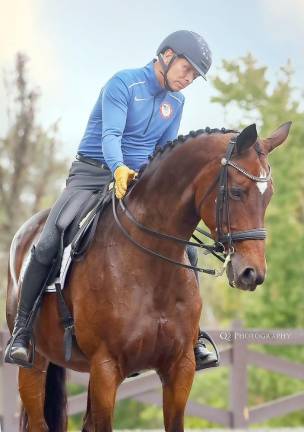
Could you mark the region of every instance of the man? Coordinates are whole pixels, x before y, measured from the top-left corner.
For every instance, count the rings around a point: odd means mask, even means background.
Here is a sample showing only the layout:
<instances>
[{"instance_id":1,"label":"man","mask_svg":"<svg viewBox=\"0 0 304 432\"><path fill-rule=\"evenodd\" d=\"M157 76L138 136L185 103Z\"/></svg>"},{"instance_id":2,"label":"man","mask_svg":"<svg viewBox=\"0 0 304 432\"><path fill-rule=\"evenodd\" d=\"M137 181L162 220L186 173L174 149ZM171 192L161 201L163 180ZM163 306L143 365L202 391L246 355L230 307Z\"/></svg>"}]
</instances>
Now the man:
<instances>
[{"instance_id":1,"label":"man","mask_svg":"<svg viewBox=\"0 0 304 432\"><path fill-rule=\"evenodd\" d=\"M90 117L76 157L77 161L73 161L67 181L67 186L55 204L50 213L38 242L32 249L31 258L24 275L12 342L6 350L6 358L22 366L28 366L30 353L29 340L29 332L26 325L35 301L41 290L47 277L49 268L58 248L60 233L56 223L59 215L77 199L78 204L85 202L93 191L99 190L114 178L116 198L122 199L126 193L129 182L136 176L136 172L154 150L156 145L163 145L168 141L176 138L180 123L185 98L179 91L190 85L199 75L204 78L211 65L211 53L209 47L201 36L194 32L183 30L170 34L161 44L157 51L158 58L143 68L122 71L113 76L101 91ZM197 369L217 366L217 356L208 351L204 343L203 336L208 339L208 335L201 333L195 348ZM190 250L188 254L194 266L198 256Z\"/></svg>"}]
</instances>

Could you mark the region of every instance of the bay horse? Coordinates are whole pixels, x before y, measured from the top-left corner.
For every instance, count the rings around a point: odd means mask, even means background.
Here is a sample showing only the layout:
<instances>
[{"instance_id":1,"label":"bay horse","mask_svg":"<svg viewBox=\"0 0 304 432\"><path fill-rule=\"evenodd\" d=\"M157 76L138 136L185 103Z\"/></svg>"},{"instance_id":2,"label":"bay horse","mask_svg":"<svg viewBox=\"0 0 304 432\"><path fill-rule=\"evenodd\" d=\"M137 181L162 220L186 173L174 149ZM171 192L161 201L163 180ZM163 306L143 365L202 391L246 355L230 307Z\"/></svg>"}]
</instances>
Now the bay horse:
<instances>
[{"instance_id":1,"label":"bay horse","mask_svg":"<svg viewBox=\"0 0 304 432\"><path fill-rule=\"evenodd\" d=\"M63 346L63 332L58 311L55 294L45 293L35 325L36 353L34 367L30 369L19 368L19 390L24 409L21 417L20 430L34 432L63 432L66 428L65 380L64 370L68 368L90 374L87 409L82 431L111 432L116 392L118 387L127 376L142 370L153 369L159 374L163 388L163 406L165 430L169 432L183 432L184 411L195 373L194 345L197 338L202 305L196 275L185 266L189 265L183 241L187 241L202 218L213 238L222 243L226 260L228 281L232 287L252 291L263 282L266 273L264 214L273 192L270 169L267 158L268 154L288 137L291 121L279 127L271 136L265 139L258 138L255 125L250 125L240 133L209 128L181 136L155 153L124 200L124 208L113 203L120 226L112 215L111 205L107 208L98 224L94 239L83 260L73 265L63 294L75 320L75 344L70 362L65 362ZM34 216L21 227L14 238L10 249L7 301L7 323L12 332L18 297L18 279L24 258L42 229L48 212L44 211ZM164 238L152 235L140 229L133 220L150 229L164 234ZM184 266L178 266L154 254L161 255ZM165 236L176 237L182 241L173 241ZM128 217L126 208L133 218Z\"/></svg>"}]
</instances>

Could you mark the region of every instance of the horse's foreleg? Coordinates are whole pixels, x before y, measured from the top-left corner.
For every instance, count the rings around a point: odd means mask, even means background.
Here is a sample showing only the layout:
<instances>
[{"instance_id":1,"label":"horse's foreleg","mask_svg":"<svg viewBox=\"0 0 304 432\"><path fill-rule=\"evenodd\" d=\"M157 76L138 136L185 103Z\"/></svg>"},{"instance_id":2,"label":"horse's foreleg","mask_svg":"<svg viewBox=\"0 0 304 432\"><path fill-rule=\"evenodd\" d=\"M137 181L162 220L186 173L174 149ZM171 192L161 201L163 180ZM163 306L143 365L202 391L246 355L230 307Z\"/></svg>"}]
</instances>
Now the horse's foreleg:
<instances>
[{"instance_id":1,"label":"horse's foreleg","mask_svg":"<svg viewBox=\"0 0 304 432\"><path fill-rule=\"evenodd\" d=\"M23 406L26 413L22 413L23 418L21 424L21 431L38 432L48 432L49 430L44 415L45 387L48 363L48 361L36 352L35 357L35 365L32 369L19 368L19 391ZM25 426L27 422L28 422L29 428ZM26 423L25 414L28 418Z\"/></svg>"},{"instance_id":2,"label":"horse's foreleg","mask_svg":"<svg viewBox=\"0 0 304 432\"><path fill-rule=\"evenodd\" d=\"M101 355L96 355L91 363L90 374L90 403L91 417L94 428L94 432L112 432L113 413L117 388L121 380L120 374L116 362L108 357Z\"/></svg>"},{"instance_id":3,"label":"horse's foreleg","mask_svg":"<svg viewBox=\"0 0 304 432\"><path fill-rule=\"evenodd\" d=\"M183 357L180 361L171 366L170 370L160 373L163 384L163 407L165 428L166 432L184 432L184 412L191 388L195 371L195 362L193 350Z\"/></svg>"}]
</instances>

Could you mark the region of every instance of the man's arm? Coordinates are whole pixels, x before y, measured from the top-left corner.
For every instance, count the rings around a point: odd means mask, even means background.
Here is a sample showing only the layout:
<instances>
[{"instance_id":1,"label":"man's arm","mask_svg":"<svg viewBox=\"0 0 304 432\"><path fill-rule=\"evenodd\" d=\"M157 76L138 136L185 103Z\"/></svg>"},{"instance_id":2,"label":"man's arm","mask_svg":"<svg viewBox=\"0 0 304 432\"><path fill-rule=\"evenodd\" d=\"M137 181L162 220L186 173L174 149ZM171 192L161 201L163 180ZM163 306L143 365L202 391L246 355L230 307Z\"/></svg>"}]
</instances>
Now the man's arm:
<instances>
[{"instance_id":1,"label":"man's arm","mask_svg":"<svg viewBox=\"0 0 304 432\"><path fill-rule=\"evenodd\" d=\"M121 146L121 140L126 122L129 98L128 88L120 78L116 76L111 79L104 88L102 96L102 111L103 115L102 124L102 148L104 157L107 164L113 173L115 181L115 193L117 198L121 199L125 195L129 182L133 179L136 174L135 171L131 170L124 164Z\"/></svg>"},{"instance_id":2,"label":"man's arm","mask_svg":"<svg viewBox=\"0 0 304 432\"><path fill-rule=\"evenodd\" d=\"M126 85L119 77L115 76L109 80L103 90L102 97L102 149L105 160L113 174L117 167L124 165L121 147L121 140L126 122L129 99L129 93Z\"/></svg>"}]
</instances>

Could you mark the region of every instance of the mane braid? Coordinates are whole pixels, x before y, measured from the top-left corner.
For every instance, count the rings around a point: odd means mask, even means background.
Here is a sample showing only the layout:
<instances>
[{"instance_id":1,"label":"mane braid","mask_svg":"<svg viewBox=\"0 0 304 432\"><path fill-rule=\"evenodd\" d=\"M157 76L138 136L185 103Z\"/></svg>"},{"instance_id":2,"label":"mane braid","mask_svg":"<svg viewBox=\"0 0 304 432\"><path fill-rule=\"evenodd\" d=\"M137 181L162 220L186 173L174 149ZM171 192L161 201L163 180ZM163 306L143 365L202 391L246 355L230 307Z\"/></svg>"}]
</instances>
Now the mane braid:
<instances>
[{"instance_id":1,"label":"mane braid","mask_svg":"<svg viewBox=\"0 0 304 432\"><path fill-rule=\"evenodd\" d=\"M202 134L211 134L220 133L224 134L229 133L237 133L238 131L230 129L220 128L222 129L206 127L205 129L199 129L195 131L191 131L186 135L180 135L172 141L168 141L165 145L162 146L158 144L155 148L153 153L147 157L149 162L141 166L138 173L138 179L142 175L146 168L148 167L158 154L161 154L168 150L172 149L178 144L184 143L186 141L190 138L194 138Z\"/></svg>"}]
</instances>

